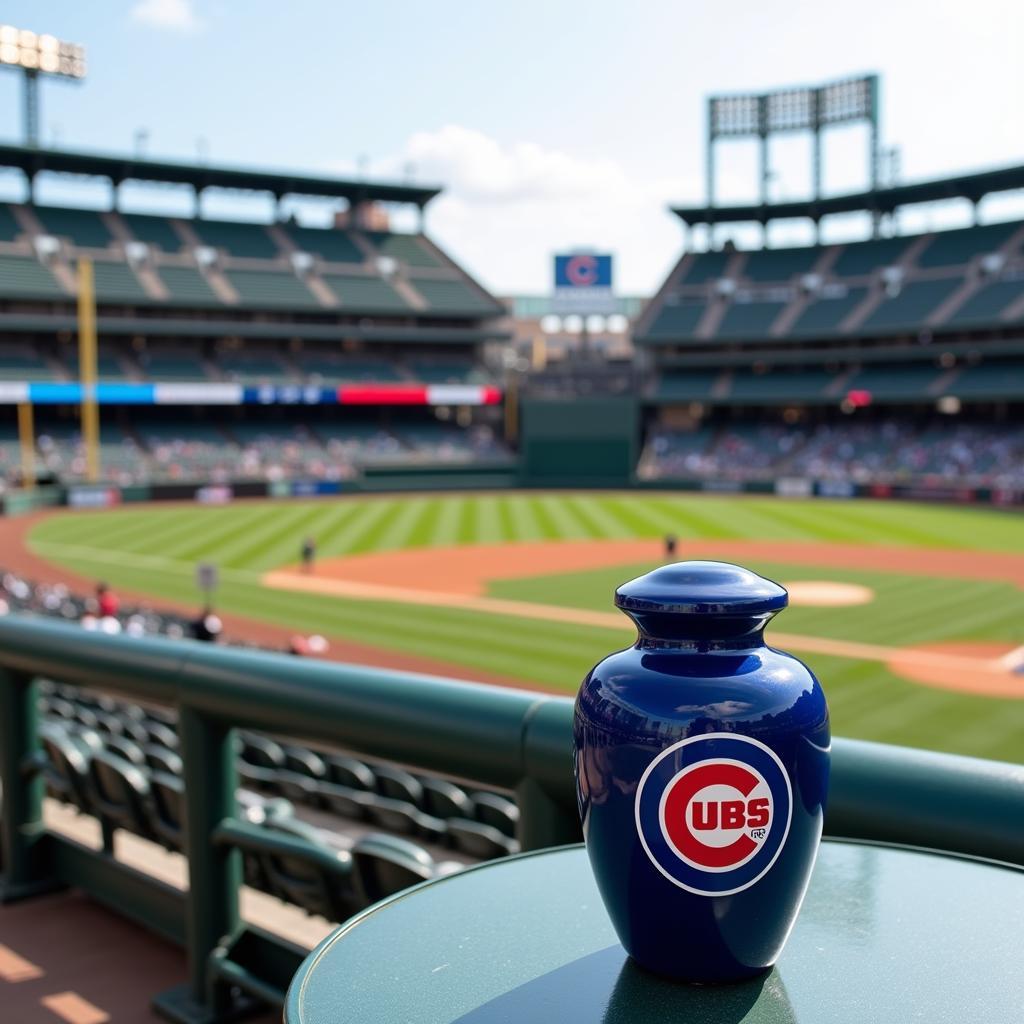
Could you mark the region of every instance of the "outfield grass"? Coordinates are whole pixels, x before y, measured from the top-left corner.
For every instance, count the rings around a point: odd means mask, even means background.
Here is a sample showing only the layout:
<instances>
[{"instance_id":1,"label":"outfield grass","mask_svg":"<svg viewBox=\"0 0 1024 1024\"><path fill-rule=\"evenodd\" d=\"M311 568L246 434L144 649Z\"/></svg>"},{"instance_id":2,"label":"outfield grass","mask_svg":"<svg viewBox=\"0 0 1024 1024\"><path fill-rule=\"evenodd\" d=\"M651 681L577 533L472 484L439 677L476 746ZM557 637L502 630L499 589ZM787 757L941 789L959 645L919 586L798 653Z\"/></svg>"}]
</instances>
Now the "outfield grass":
<instances>
[{"instance_id":1,"label":"outfield grass","mask_svg":"<svg viewBox=\"0 0 1024 1024\"><path fill-rule=\"evenodd\" d=\"M296 561L302 536L315 535L321 557L409 547L554 539L657 537L671 531L682 539L706 539L712 557L715 539L799 540L1023 552L1024 536L1020 518L998 510L886 503L630 494L415 496L246 504L217 508L128 508L99 513L57 515L36 526L29 543L40 555L89 576L103 576L118 586L185 601L195 601L194 563L215 561L222 569L220 608L293 628L391 648L573 692L591 664L629 639L629 631L533 621L455 609L359 601L263 589L257 584L262 571ZM877 591L875 603L846 609L792 608L780 618L780 630L895 646L949 640L1024 643L1024 594L1009 584L754 562L752 567L782 580L825 578L865 583ZM825 683L838 733L1024 762L1024 701L997 700L926 688L897 679L876 663L813 655L806 658ZM623 567L492 584L494 596L588 608L609 609L614 585L648 566Z\"/></svg>"}]
</instances>

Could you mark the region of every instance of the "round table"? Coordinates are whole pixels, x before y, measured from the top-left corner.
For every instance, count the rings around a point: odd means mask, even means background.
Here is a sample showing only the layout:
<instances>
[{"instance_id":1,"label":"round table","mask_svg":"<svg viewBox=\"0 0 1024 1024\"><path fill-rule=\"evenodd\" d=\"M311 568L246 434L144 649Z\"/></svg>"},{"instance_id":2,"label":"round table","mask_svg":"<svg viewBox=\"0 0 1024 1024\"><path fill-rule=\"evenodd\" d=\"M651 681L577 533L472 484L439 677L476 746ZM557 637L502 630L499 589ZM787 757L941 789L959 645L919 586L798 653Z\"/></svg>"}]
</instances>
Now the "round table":
<instances>
[{"instance_id":1,"label":"round table","mask_svg":"<svg viewBox=\"0 0 1024 1024\"><path fill-rule=\"evenodd\" d=\"M1024 973L1020 970L1024 930L1024 870L963 858L862 843L826 841L822 846L801 913L776 968L752 981L717 988L673 983L641 971L627 958L607 918L583 847L569 847L497 861L422 885L374 906L336 930L304 962L289 988L285 1024L639 1024L737 1024L925 1021L929 1024L968 1021L1008 1024L1024 1021Z\"/></svg>"}]
</instances>

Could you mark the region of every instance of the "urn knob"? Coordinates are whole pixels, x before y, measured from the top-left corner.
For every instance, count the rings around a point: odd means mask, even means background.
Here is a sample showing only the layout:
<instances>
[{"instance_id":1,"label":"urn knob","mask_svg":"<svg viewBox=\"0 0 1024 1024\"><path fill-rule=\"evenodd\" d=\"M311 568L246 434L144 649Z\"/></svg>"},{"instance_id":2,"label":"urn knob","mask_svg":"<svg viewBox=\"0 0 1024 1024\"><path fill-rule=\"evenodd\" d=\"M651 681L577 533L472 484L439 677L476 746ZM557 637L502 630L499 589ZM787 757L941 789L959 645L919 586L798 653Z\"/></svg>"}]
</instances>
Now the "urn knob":
<instances>
[{"instance_id":1,"label":"urn knob","mask_svg":"<svg viewBox=\"0 0 1024 1024\"><path fill-rule=\"evenodd\" d=\"M691 643L709 647L757 640L769 620L788 604L787 591L778 584L740 566L722 562L693 560L666 565L617 587L614 604L635 622L643 640Z\"/></svg>"}]
</instances>

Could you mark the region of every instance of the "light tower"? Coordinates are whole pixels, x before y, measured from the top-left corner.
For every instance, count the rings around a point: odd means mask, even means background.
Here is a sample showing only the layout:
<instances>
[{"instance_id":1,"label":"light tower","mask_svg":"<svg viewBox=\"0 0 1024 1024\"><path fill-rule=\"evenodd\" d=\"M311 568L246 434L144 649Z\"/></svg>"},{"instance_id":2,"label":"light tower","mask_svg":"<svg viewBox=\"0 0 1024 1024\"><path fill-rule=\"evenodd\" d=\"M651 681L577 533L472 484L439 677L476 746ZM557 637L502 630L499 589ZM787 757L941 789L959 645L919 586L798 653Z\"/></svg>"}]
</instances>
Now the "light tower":
<instances>
[{"instance_id":1,"label":"light tower","mask_svg":"<svg viewBox=\"0 0 1024 1024\"><path fill-rule=\"evenodd\" d=\"M62 41L51 35L41 34L7 25L0 25L0 65L22 71L24 84L24 134L26 146L39 146L39 103L38 88L41 75L77 81L84 79L86 72L85 48L79 44Z\"/></svg>"}]
</instances>

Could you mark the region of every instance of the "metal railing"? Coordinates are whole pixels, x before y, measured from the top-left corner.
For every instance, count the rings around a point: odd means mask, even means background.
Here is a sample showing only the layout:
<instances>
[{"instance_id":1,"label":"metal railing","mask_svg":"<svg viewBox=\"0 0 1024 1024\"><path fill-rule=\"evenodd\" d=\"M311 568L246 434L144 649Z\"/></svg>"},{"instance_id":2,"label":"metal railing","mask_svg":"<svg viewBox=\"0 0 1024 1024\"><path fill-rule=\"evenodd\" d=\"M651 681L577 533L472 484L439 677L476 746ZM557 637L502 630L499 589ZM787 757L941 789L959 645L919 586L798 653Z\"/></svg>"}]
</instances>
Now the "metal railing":
<instances>
[{"instance_id":1,"label":"metal railing","mask_svg":"<svg viewBox=\"0 0 1024 1024\"><path fill-rule=\"evenodd\" d=\"M233 729L261 730L347 749L356 754L400 762L414 769L514 791L520 808L519 839L525 851L579 840L571 757L572 700L523 691L180 641L105 636L42 618L0 618L0 777L4 799L0 837L3 871L0 899L24 898L61 884L74 884L186 947L189 964L188 988L158 997L157 1008L172 1020L212 1020L233 1011L231 985L266 999L281 990L302 951L242 923L239 916L240 855L245 829L234 825L238 781ZM184 769L186 854L190 884L184 895L99 853L46 830L42 821L43 781L37 771L39 744L37 683L39 677L177 708ZM911 845L1024 864L1024 767L855 741L834 741L832 781L825 828L828 835Z\"/></svg>"}]
</instances>

